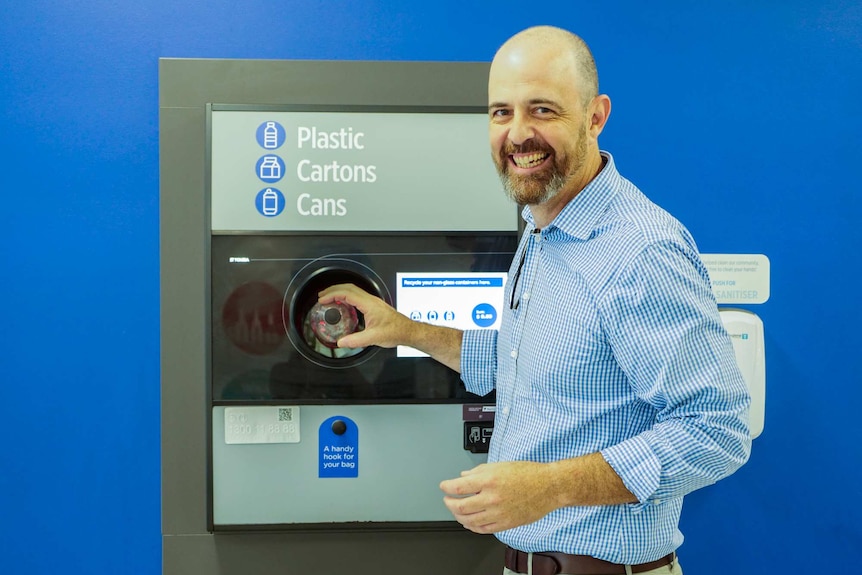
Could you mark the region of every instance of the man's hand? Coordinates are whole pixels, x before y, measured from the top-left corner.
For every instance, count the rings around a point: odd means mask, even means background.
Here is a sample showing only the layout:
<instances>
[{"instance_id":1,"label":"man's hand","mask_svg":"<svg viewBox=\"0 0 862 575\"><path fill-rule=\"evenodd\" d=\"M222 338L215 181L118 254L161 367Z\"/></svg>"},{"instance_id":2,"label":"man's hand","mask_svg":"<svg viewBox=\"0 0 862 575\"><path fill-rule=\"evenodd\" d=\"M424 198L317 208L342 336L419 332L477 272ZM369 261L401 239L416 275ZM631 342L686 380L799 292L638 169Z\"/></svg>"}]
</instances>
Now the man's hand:
<instances>
[{"instance_id":1,"label":"man's hand","mask_svg":"<svg viewBox=\"0 0 862 575\"><path fill-rule=\"evenodd\" d=\"M441 482L440 487L446 494L444 502L459 523L468 529L477 533L493 533L531 523L543 517L560 506L557 502L558 491L554 486L554 477L549 464L522 461L482 464L470 470L462 472L461 477Z\"/></svg>"},{"instance_id":2,"label":"man's hand","mask_svg":"<svg viewBox=\"0 0 862 575\"><path fill-rule=\"evenodd\" d=\"M354 307L364 315L365 329L345 336L338 340L337 345L342 348L362 348L374 345L381 347L390 348L404 343L408 336L413 323L410 319L397 311L381 299L368 293L352 284L341 284L328 287L318 294L320 303L342 302Z\"/></svg>"},{"instance_id":3,"label":"man's hand","mask_svg":"<svg viewBox=\"0 0 862 575\"><path fill-rule=\"evenodd\" d=\"M597 451L590 454L548 463L518 461L483 464L461 473L461 477L441 482L439 488L445 493L444 502L460 524L476 533L493 533L532 523L559 508L569 506L613 505L636 502L637 498L627 489L620 478Z\"/></svg>"},{"instance_id":4,"label":"man's hand","mask_svg":"<svg viewBox=\"0 0 862 575\"><path fill-rule=\"evenodd\" d=\"M340 284L326 288L318 294L319 302L324 304L339 301L355 307L364 317L365 329L345 336L338 340L337 345L343 348L363 348L373 345L386 348L404 345L416 348L426 353L439 362L460 373L460 355L462 332L456 329L414 321L399 312L381 299L351 284Z\"/></svg>"}]
</instances>

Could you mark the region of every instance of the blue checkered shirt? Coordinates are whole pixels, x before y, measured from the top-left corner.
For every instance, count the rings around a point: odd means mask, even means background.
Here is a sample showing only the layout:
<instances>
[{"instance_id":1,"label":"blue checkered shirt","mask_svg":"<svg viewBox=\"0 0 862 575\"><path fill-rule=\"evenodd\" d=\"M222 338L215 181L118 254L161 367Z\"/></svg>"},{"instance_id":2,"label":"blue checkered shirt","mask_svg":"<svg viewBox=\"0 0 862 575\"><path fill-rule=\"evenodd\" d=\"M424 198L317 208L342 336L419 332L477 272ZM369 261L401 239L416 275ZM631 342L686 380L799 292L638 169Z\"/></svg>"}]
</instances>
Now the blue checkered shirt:
<instances>
[{"instance_id":1,"label":"blue checkered shirt","mask_svg":"<svg viewBox=\"0 0 862 575\"><path fill-rule=\"evenodd\" d=\"M684 494L734 473L750 456L750 439L747 420L750 399L736 362L730 338L723 327L705 268L689 231L617 173L612 157L603 151L606 167L546 228L536 232L528 207L523 212L527 227L510 270L500 330L469 330L464 333L460 375L470 391L482 395L496 388L497 408L489 461L527 460L545 463L599 451L639 501L633 504L561 508L533 523L496 534L503 543L526 552L552 551L588 555L617 563L635 564L654 560L675 550L683 542L678 523Z\"/></svg>"}]
</instances>

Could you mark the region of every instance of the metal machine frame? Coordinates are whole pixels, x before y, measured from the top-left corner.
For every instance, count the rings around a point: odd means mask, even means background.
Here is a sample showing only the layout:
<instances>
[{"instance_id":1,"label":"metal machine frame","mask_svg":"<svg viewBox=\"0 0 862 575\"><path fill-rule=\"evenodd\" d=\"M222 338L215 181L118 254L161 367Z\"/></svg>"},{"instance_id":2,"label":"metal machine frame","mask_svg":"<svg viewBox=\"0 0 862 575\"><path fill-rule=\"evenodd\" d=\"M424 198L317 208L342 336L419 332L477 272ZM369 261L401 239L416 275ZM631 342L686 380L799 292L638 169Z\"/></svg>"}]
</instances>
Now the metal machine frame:
<instances>
[{"instance_id":1,"label":"metal machine frame","mask_svg":"<svg viewBox=\"0 0 862 575\"><path fill-rule=\"evenodd\" d=\"M208 376L206 321L209 305L205 292L208 270L206 211L206 105L308 105L343 105L343 94L350 93L351 105L485 106L488 63L298 61L162 59L159 64L160 118L161 389L162 405L162 532L163 572L167 575L255 574L286 573L386 573L406 569L412 572L450 572L468 575L499 571L503 549L494 537L471 534L453 523L450 528L437 525L369 531L341 527L271 532L214 533L209 530L209 489Z\"/></svg>"}]
</instances>

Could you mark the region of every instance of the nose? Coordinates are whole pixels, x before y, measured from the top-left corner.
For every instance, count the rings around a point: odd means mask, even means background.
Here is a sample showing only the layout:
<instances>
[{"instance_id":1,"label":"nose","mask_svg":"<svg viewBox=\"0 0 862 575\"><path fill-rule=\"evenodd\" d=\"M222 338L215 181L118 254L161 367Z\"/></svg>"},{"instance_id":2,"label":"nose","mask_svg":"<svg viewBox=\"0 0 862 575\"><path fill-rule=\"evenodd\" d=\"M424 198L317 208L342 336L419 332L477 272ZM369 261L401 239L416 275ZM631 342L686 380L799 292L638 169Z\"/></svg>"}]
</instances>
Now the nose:
<instances>
[{"instance_id":1,"label":"nose","mask_svg":"<svg viewBox=\"0 0 862 575\"><path fill-rule=\"evenodd\" d=\"M534 137L534 130L529 118L524 116L523 114L515 113L509 125L508 138L513 145L521 145Z\"/></svg>"}]
</instances>

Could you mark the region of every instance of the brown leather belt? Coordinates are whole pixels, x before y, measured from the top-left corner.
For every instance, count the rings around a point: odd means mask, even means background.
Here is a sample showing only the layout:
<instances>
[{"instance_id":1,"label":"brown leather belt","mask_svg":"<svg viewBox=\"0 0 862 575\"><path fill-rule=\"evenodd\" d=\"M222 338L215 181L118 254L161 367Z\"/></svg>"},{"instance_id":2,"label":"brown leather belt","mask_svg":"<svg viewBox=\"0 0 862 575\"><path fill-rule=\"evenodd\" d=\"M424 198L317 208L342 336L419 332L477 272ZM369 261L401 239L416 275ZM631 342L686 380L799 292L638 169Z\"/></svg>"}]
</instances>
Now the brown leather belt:
<instances>
[{"instance_id":1,"label":"brown leather belt","mask_svg":"<svg viewBox=\"0 0 862 575\"><path fill-rule=\"evenodd\" d=\"M572 555L554 552L544 552L542 553L533 553L533 575L625 575L625 567L621 564L616 564L589 556L581 555ZM528 553L517 550L507 546L505 553L505 564L506 568L517 573L528 574ZM673 563L675 556L674 552L653 562L631 565L631 573L643 573Z\"/></svg>"}]
</instances>

